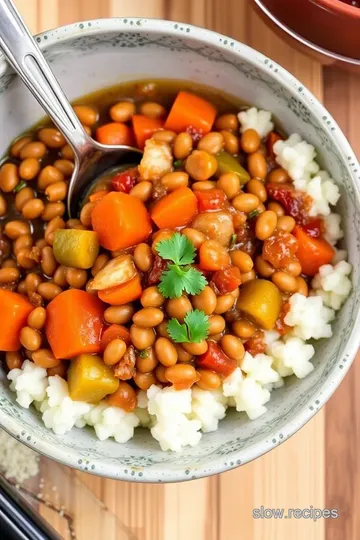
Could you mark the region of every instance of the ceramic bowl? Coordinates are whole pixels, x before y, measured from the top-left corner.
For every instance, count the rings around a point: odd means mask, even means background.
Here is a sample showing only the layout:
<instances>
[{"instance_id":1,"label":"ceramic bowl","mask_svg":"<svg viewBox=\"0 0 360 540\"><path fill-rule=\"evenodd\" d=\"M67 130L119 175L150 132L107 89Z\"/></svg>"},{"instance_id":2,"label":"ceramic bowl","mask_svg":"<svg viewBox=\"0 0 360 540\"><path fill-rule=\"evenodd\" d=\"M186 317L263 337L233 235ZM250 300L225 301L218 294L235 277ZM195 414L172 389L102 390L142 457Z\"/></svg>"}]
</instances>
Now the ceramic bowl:
<instances>
[{"instance_id":1,"label":"ceramic bowl","mask_svg":"<svg viewBox=\"0 0 360 540\"><path fill-rule=\"evenodd\" d=\"M40 35L36 39L69 98L74 99L97 89L125 81L148 78L166 78L190 80L222 89L248 102L272 111L288 133L297 132L316 147L321 165L329 170L340 186L342 195L340 208L350 260L354 267L352 292L333 326L334 337L316 344L315 370L304 380L289 379L284 387L274 392L266 414L255 421L248 421L245 416L232 410L221 423L218 431L204 435L198 447L185 449L182 453L163 453L147 430L137 430L135 438L123 445L111 441L99 442L91 430L74 430L61 438L46 429L34 408L26 410L17 405L14 395L9 389L4 371L0 375L0 423L4 429L29 446L50 457L73 467L96 474L125 480L158 482L181 481L222 472L252 460L283 442L309 420L331 395L344 377L359 347L360 335L356 328L359 322L360 282L360 207L359 198L360 168L348 143L332 117L308 90L299 81L277 64L251 48L228 37L182 23L129 18L84 22L56 29ZM0 116L3 128L0 132L0 153L5 153L10 140L42 118L42 111L24 86L0 57Z\"/></svg>"}]
</instances>

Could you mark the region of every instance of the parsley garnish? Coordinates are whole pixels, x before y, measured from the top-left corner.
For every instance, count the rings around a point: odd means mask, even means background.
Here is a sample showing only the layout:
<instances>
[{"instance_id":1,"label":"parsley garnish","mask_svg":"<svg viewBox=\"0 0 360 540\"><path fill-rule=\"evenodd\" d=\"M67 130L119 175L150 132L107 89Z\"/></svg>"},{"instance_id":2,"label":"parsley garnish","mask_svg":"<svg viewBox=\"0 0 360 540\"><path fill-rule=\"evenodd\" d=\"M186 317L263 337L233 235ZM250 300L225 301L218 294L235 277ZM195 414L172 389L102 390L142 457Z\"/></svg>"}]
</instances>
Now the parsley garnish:
<instances>
[{"instance_id":1,"label":"parsley garnish","mask_svg":"<svg viewBox=\"0 0 360 540\"><path fill-rule=\"evenodd\" d=\"M169 264L168 269L161 274L159 288L160 292L167 298L177 298L181 296L184 291L190 295L197 295L203 290L207 283L207 281L201 272L191 266L195 259L196 250L193 244L189 241L187 237L179 233L175 233L170 239L163 240L156 245L156 250L163 259L172 261L175 264Z\"/></svg>"},{"instance_id":2,"label":"parsley garnish","mask_svg":"<svg viewBox=\"0 0 360 540\"><path fill-rule=\"evenodd\" d=\"M200 342L208 336L209 326L209 320L207 315L202 310L194 309L196 310L189 311L185 317L183 325L177 319L173 318L169 320L167 327L168 332L172 340L177 343L191 342L198 343Z\"/></svg>"},{"instance_id":3,"label":"parsley garnish","mask_svg":"<svg viewBox=\"0 0 360 540\"><path fill-rule=\"evenodd\" d=\"M27 183L24 181L22 181L18 183L13 190L14 193L18 193L21 190L27 186Z\"/></svg>"},{"instance_id":4,"label":"parsley garnish","mask_svg":"<svg viewBox=\"0 0 360 540\"><path fill-rule=\"evenodd\" d=\"M182 161L184 160L178 159L180 160L175 160L173 163L174 168L177 169L182 167L184 162Z\"/></svg>"},{"instance_id":5,"label":"parsley garnish","mask_svg":"<svg viewBox=\"0 0 360 540\"><path fill-rule=\"evenodd\" d=\"M233 233L235 234L232 234L230 242L230 248L234 247L235 243L236 245L237 238L237 234Z\"/></svg>"},{"instance_id":6,"label":"parsley garnish","mask_svg":"<svg viewBox=\"0 0 360 540\"><path fill-rule=\"evenodd\" d=\"M248 215L248 219L250 219L250 220L255 218L261 213L257 210L255 210L251 211Z\"/></svg>"}]
</instances>

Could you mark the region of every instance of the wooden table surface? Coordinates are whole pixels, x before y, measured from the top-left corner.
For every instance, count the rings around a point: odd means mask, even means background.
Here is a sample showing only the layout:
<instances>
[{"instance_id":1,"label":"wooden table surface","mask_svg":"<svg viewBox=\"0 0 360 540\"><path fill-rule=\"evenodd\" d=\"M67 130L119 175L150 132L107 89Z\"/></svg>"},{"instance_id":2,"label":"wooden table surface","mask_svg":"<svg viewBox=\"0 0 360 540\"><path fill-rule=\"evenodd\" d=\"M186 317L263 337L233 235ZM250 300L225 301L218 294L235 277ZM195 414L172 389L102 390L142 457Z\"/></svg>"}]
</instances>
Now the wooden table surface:
<instances>
[{"instance_id":1,"label":"wooden table surface","mask_svg":"<svg viewBox=\"0 0 360 540\"><path fill-rule=\"evenodd\" d=\"M342 385L324 409L297 434L278 448L252 463L216 477L181 484L163 485L139 485L103 479L76 472L44 459L41 463L40 488L36 498L38 509L60 532L62 538L124 540L302 540L357 540L360 535L360 358L358 358ZM167 18L207 27L231 36L260 50L290 70L322 100L337 120L360 157L360 134L358 124L360 116L360 77L323 67L317 62L295 51L268 30L253 12L249 0L16 0L16 4L34 33L57 26L91 18L129 16ZM339 510L339 519L320 519L316 523L310 519L252 519L252 509L262 505L266 508L335 508ZM48 504L42 504L43 492L47 491Z\"/></svg>"}]
</instances>

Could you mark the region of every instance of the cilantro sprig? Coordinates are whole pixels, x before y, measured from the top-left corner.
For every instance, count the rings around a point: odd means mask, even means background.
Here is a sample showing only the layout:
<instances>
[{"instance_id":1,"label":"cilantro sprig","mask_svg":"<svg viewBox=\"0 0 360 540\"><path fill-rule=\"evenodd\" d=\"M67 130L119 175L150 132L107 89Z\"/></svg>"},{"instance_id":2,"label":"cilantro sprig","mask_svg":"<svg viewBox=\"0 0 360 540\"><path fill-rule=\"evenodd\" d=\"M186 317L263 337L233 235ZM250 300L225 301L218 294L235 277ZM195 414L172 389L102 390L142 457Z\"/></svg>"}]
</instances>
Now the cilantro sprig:
<instances>
[{"instance_id":1,"label":"cilantro sprig","mask_svg":"<svg viewBox=\"0 0 360 540\"><path fill-rule=\"evenodd\" d=\"M179 233L175 233L170 239L160 241L156 246L156 250L160 257L173 263L169 265L167 270L162 273L160 278L159 289L165 298L178 298L185 292L190 295L196 295L200 293L207 284L207 281L201 272L190 265L195 261L196 250L194 246L187 237Z\"/></svg>"},{"instance_id":2,"label":"cilantro sprig","mask_svg":"<svg viewBox=\"0 0 360 540\"><path fill-rule=\"evenodd\" d=\"M196 343L200 342L208 336L209 326L209 319L203 310L194 309L196 310L189 311L185 317L183 325L175 318L170 319L167 325L168 332L172 340L177 343L187 343L191 342Z\"/></svg>"}]
</instances>

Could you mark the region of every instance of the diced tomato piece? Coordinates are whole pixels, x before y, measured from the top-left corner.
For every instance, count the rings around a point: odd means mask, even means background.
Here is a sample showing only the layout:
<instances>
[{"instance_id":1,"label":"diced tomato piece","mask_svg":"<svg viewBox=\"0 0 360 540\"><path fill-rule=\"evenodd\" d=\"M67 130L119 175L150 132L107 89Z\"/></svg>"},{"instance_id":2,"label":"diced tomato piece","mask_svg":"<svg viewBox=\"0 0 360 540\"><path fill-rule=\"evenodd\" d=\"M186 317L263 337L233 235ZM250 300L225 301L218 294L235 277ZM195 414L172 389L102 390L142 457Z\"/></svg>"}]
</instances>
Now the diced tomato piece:
<instances>
[{"instance_id":1,"label":"diced tomato piece","mask_svg":"<svg viewBox=\"0 0 360 540\"><path fill-rule=\"evenodd\" d=\"M211 190L199 191L194 191L195 194L198 200L198 206L199 212L209 211L214 210L219 210L223 208L226 200L226 196L223 190L219 189L209 189Z\"/></svg>"},{"instance_id":2,"label":"diced tomato piece","mask_svg":"<svg viewBox=\"0 0 360 540\"><path fill-rule=\"evenodd\" d=\"M308 195L294 189L294 187L290 184L274 184L268 183L266 187L269 198L281 204L284 208L286 214L289 215L295 219L297 223L304 223L308 221L308 213L312 203L311 197Z\"/></svg>"},{"instance_id":3,"label":"diced tomato piece","mask_svg":"<svg viewBox=\"0 0 360 540\"><path fill-rule=\"evenodd\" d=\"M148 276L148 281L147 279L148 286L154 285L158 283L159 283L161 274L168 269L168 261L164 260L160 256L156 255L154 259L153 268L149 271Z\"/></svg>"},{"instance_id":4,"label":"diced tomato piece","mask_svg":"<svg viewBox=\"0 0 360 540\"><path fill-rule=\"evenodd\" d=\"M212 282L215 286L219 293L222 295L230 293L236 289L241 283L241 274L239 268L233 266L229 266L231 267L215 272L212 278Z\"/></svg>"},{"instance_id":5,"label":"diced tomato piece","mask_svg":"<svg viewBox=\"0 0 360 540\"><path fill-rule=\"evenodd\" d=\"M266 348L264 340L264 332L260 330L259 330L249 339L244 343L244 347L247 352L253 356L255 356L258 354L262 354L264 353Z\"/></svg>"},{"instance_id":6,"label":"diced tomato piece","mask_svg":"<svg viewBox=\"0 0 360 540\"><path fill-rule=\"evenodd\" d=\"M286 324L284 320L286 316L290 309L290 303L288 302L283 302L282 307L275 325L275 331L277 331L281 336L286 335L290 330L291 332L292 328Z\"/></svg>"},{"instance_id":7,"label":"diced tomato piece","mask_svg":"<svg viewBox=\"0 0 360 540\"><path fill-rule=\"evenodd\" d=\"M118 173L113 177L111 181L112 185L112 189L115 191L121 191L119 192L129 193L136 184L139 178L138 167L134 167Z\"/></svg>"},{"instance_id":8,"label":"diced tomato piece","mask_svg":"<svg viewBox=\"0 0 360 540\"><path fill-rule=\"evenodd\" d=\"M185 131L190 135L194 143L198 143L200 140L204 135L204 133L202 129L198 129L191 125L187 127Z\"/></svg>"},{"instance_id":9,"label":"diced tomato piece","mask_svg":"<svg viewBox=\"0 0 360 540\"><path fill-rule=\"evenodd\" d=\"M309 221L308 222L301 225L301 228L305 231L307 235L313 238L317 238L321 236L322 235L323 225L323 221L321 218L317 218Z\"/></svg>"},{"instance_id":10,"label":"diced tomato piece","mask_svg":"<svg viewBox=\"0 0 360 540\"><path fill-rule=\"evenodd\" d=\"M275 154L273 148L275 143L279 140L283 140L283 136L282 138L278 133L274 132L270 132L270 133L267 140L267 147L268 155L270 159L275 160Z\"/></svg>"},{"instance_id":11,"label":"diced tomato piece","mask_svg":"<svg viewBox=\"0 0 360 540\"><path fill-rule=\"evenodd\" d=\"M208 345L208 349L205 354L200 355L196 361L197 367L205 368L214 371L223 375L227 377L237 368L237 361L228 357L215 342L209 340Z\"/></svg>"},{"instance_id":12,"label":"diced tomato piece","mask_svg":"<svg viewBox=\"0 0 360 540\"><path fill-rule=\"evenodd\" d=\"M283 231L279 231L264 241L262 252L263 259L269 262L275 269L284 268L285 266L296 258L298 247L298 243L294 235Z\"/></svg>"}]
</instances>

